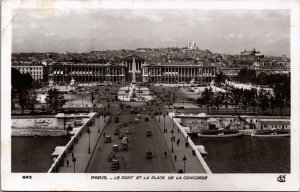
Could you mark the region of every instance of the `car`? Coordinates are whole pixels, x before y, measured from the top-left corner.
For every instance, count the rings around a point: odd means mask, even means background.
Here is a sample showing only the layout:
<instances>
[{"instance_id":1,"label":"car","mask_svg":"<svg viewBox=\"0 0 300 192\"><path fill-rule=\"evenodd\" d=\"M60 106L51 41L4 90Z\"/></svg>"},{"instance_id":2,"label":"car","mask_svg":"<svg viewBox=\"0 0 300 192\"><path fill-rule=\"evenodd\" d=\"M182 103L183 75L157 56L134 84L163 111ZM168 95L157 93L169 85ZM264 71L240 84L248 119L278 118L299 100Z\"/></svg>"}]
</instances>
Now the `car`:
<instances>
[{"instance_id":1,"label":"car","mask_svg":"<svg viewBox=\"0 0 300 192\"><path fill-rule=\"evenodd\" d=\"M119 160L117 159L112 159L112 161L111 170L115 170L119 169Z\"/></svg>"},{"instance_id":2,"label":"car","mask_svg":"<svg viewBox=\"0 0 300 192\"><path fill-rule=\"evenodd\" d=\"M148 137L152 136L152 133L149 129L146 133L147 138Z\"/></svg>"},{"instance_id":3,"label":"car","mask_svg":"<svg viewBox=\"0 0 300 192\"><path fill-rule=\"evenodd\" d=\"M111 136L107 135L106 137L105 135L105 143L111 143L112 139L111 141Z\"/></svg>"},{"instance_id":4,"label":"car","mask_svg":"<svg viewBox=\"0 0 300 192\"><path fill-rule=\"evenodd\" d=\"M131 129L127 129L129 130L126 130L126 135L130 135L132 133Z\"/></svg>"},{"instance_id":5,"label":"car","mask_svg":"<svg viewBox=\"0 0 300 192\"><path fill-rule=\"evenodd\" d=\"M152 159L153 156L152 151L148 151L147 153L146 151L146 158L148 159Z\"/></svg>"},{"instance_id":6,"label":"car","mask_svg":"<svg viewBox=\"0 0 300 192\"><path fill-rule=\"evenodd\" d=\"M111 162L114 157L115 157L114 152L111 152L109 153L107 158L108 162Z\"/></svg>"},{"instance_id":7,"label":"car","mask_svg":"<svg viewBox=\"0 0 300 192\"><path fill-rule=\"evenodd\" d=\"M118 144L114 144L113 146L113 150L114 152L118 152L119 148L118 149Z\"/></svg>"},{"instance_id":8,"label":"car","mask_svg":"<svg viewBox=\"0 0 300 192\"><path fill-rule=\"evenodd\" d=\"M114 135L119 135L120 133L119 129L116 129L114 133Z\"/></svg>"}]
</instances>

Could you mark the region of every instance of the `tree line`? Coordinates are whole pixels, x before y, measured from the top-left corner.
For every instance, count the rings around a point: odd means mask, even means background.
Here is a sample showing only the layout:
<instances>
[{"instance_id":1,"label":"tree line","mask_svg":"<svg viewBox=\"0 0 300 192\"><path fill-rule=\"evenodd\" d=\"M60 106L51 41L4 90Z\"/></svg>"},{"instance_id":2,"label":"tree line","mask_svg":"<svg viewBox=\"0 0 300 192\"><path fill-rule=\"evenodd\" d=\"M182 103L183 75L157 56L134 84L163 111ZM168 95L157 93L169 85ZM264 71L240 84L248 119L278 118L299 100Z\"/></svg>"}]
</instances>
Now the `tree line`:
<instances>
[{"instance_id":1,"label":"tree line","mask_svg":"<svg viewBox=\"0 0 300 192\"><path fill-rule=\"evenodd\" d=\"M200 97L198 98L197 103L200 107L206 107L208 114L211 110L218 113L220 108L225 107L227 112L228 112L229 105L234 108L235 114L237 113L237 109L243 109L246 115L247 111L255 112L257 108L264 115L266 111L269 107L270 108L273 116L274 108L280 108L280 114L282 115L284 107L290 107L290 99L289 94L285 94L282 92L285 88L280 85L276 85L274 90L274 94L262 89L258 91L255 89L248 90L246 89L233 89L225 93L221 92L213 92L211 88L207 88L202 92Z\"/></svg>"},{"instance_id":2,"label":"tree line","mask_svg":"<svg viewBox=\"0 0 300 192\"><path fill-rule=\"evenodd\" d=\"M33 114L35 110L35 106L38 102L37 98L38 96L35 90L32 89L33 81L33 77L29 74L22 74L16 69L12 68L11 75L11 95L12 109L15 109L14 102L15 99L17 99L19 104L21 108L21 113L24 114L24 110L26 109L30 109L31 113ZM65 104L66 100L64 98L63 93L60 92L56 89L50 89L45 99L47 104L48 108L49 111L53 112L53 111L57 113L60 107L61 107Z\"/></svg>"}]
</instances>

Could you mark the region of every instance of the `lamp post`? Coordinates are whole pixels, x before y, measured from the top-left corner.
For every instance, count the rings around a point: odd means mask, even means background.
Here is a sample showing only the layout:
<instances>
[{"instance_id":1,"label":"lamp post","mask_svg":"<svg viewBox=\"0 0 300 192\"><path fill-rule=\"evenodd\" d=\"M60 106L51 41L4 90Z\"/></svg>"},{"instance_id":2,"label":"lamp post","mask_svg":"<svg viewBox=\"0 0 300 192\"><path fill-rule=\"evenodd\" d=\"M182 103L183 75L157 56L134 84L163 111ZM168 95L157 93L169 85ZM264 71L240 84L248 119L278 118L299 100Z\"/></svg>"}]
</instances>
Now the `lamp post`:
<instances>
[{"instance_id":1,"label":"lamp post","mask_svg":"<svg viewBox=\"0 0 300 192\"><path fill-rule=\"evenodd\" d=\"M159 117L159 121L160 123L160 118L161 108L159 106L159 115L158 113Z\"/></svg>"},{"instance_id":2,"label":"lamp post","mask_svg":"<svg viewBox=\"0 0 300 192\"><path fill-rule=\"evenodd\" d=\"M165 120L166 114L163 115L164 119L164 132L166 132L165 125Z\"/></svg>"},{"instance_id":3,"label":"lamp post","mask_svg":"<svg viewBox=\"0 0 300 192\"><path fill-rule=\"evenodd\" d=\"M184 154L183 161L184 165L184 169L183 171L185 174L185 164L187 159L185 155Z\"/></svg>"},{"instance_id":4,"label":"lamp post","mask_svg":"<svg viewBox=\"0 0 300 192\"><path fill-rule=\"evenodd\" d=\"M72 158L72 160L74 167L74 172L75 174L75 169L76 159L74 155Z\"/></svg>"},{"instance_id":5,"label":"lamp post","mask_svg":"<svg viewBox=\"0 0 300 192\"><path fill-rule=\"evenodd\" d=\"M174 116L172 116L172 127L173 125L172 129L174 130L175 125L174 124Z\"/></svg>"},{"instance_id":6,"label":"lamp post","mask_svg":"<svg viewBox=\"0 0 300 192\"><path fill-rule=\"evenodd\" d=\"M100 118L101 119L100 113L99 111L98 120L98 133L100 133L100 128L101 122Z\"/></svg>"},{"instance_id":7,"label":"lamp post","mask_svg":"<svg viewBox=\"0 0 300 192\"><path fill-rule=\"evenodd\" d=\"M174 140L173 136L174 130L172 128L171 132L171 136L172 134L171 139L172 146L171 150L172 154L174 152L173 149L173 144Z\"/></svg>"},{"instance_id":8,"label":"lamp post","mask_svg":"<svg viewBox=\"0 0 300 192\"><path fill-rule=\"evenodd\" d=\"M89 142L88 153L90 153L90 136L91 132L89 128L88 127L87 132L89 136Z\"/></svg>"}]
</instances>

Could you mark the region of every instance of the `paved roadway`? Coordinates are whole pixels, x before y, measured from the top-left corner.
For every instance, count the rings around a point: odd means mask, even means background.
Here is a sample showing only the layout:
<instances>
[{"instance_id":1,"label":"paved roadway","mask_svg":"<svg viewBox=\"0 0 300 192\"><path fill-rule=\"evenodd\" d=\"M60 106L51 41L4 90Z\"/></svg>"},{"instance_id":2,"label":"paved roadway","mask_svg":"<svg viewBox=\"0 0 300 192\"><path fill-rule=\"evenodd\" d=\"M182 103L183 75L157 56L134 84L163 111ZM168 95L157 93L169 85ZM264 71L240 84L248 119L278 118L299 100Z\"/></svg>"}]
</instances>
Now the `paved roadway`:
<instances>
[{"instance_id":1,"label":"paved roadway","mask_svg":"<svg viewBox=\"0 0 300 192\"><path fill-rule=\"evenodd\" d=\"M166 143L158 126L154 119L150 118L150 122L144 122L144 117L148 115L143 114L141 119L139 123L130 124L122 128L120 132L124 132L130 128L134 134L128 135L129 141L129 151L120 151L116 153L116 157L120 160L120 170L111 170L111 162L108 162L107 157L109 152L112 151L112 144L118 144L120 149L121 140L118 137L114 135L114 131L117 124L112 122L110 125L106 126L104 131L106 135L112 135L112 143L104 143L104 137L101 138L98 144L101 147L94 154L91 159L90 163L87 169L87 172L92 173L105 173L109 172L128 173L170 173L175 172L175 168L168 152L166 159L163 152L168 151ZM135 115L125 114L120 116L120 122L127 121L131 118L134 119ZM150 149L153 153L153 159L146 159L146 152ZM147 129L152 131L152 136L147 138L146 134ZM122 162L122 156L125 160L126 168Z\"/></svg>"}]
</instances>

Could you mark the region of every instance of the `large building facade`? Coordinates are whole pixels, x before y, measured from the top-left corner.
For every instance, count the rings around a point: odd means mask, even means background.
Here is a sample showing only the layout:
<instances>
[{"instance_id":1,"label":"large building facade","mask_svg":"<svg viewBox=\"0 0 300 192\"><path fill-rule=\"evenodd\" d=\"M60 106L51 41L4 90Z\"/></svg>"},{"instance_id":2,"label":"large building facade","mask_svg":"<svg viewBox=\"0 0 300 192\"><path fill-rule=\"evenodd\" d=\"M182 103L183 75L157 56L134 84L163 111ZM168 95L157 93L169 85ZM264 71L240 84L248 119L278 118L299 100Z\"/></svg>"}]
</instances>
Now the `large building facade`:
<instances>
[{"instance_id":1,"label":"large building facade","mask_svg":"<svg viewBox=\"0 0 300 192\"><path fill-rule=\"evenodd\" d=\"M83 63L67 62L53 63L49 65L49 81L56 83L63 82L68 83L73 79L77 82L97 82L102 81L125 82L132 82L130 81L138 82L161 83L172 83L189 82L193 80L197 82L210 81L216 77L216 67L212 66L205 66L201 64L171 63L162 63L150 64L145 61L145 59L135 55L132 55L125 58L119 63Z\"/></svg>"},{"instance_id":2,"label":"large building facade","mask_svg":"<svg viewBox=\"0 0 300 192\"><path fill-rule=\"evenodd\" d=\"M170 63L172 64L145 64L143 67L143 81L145 82L156 83L178 83L194 81L197 82L205 82L210 81L214 78L216 77L216 67L212 66L205 66L197 64L174 64Z\"/></svg>"},{"instance_id":3,"label":"large building facade","mask_svg":"<svg viewBox=\"0 0 300 192\"><path fill-rule=\"evenodd\" d=\"M59 63L53 63L49 65L49 80L55 83L64 82L69 83L73 78L77 82L93 82L104 81L125 82L125 66L122 64L113 65L108 63L104 64L105 63L85 63L65 62Z\"/></svg>"},{"instance_id":4,"label":"large building facade","mask_svg":"<svg viewBox=\"0 0 300 192\"><path fill-rule=\"evenodd\" d=\"M44 74L45 76L45 66L41 64L37 63L29 62L22 62L18 63L12 63L12 68L14 68L18 70L21 74L30 74L35 81L41 80L45 79Z\"/></svg>"}]
</instances>

